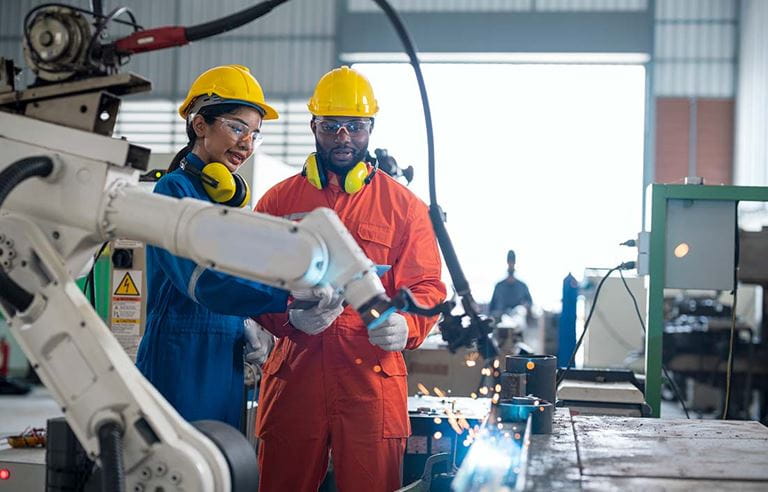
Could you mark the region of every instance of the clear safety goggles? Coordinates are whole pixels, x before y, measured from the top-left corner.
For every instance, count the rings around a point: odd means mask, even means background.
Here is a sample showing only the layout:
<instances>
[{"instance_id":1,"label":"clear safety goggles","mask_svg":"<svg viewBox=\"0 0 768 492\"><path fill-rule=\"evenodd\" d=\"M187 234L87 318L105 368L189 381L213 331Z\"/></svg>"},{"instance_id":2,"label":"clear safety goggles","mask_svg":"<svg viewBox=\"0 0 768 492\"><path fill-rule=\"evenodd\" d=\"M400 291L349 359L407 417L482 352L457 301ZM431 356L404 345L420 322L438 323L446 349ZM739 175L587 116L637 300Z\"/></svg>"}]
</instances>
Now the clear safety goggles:
<instances>
[{"instance_id":1,"label":"clear safety goggles","mask_svg":"<svg viewBox=\"0 0 768 492\"><path fill-rule=\"evenodd\" d=\"M372 120L350 120L341 122L333 120L316 120L318 130L322 133L330 135L336 135L343 126L351 136L366 134L370 132L372 125Z\"/></svg>"},{"instance_id":2,"label":"clear safety goggles","mask_svg":"<svg viewBox=\"0 0 768 492\"><path fill-rule=\"evenodd\" d=\"M221 123L223 130L239 141L244 139L250 137L254 149L260 145L263 141L263 136L260 129L252 129L247 125L239 121L234 120L222 117L215 118Z\"/></svg>"}]
</instances>

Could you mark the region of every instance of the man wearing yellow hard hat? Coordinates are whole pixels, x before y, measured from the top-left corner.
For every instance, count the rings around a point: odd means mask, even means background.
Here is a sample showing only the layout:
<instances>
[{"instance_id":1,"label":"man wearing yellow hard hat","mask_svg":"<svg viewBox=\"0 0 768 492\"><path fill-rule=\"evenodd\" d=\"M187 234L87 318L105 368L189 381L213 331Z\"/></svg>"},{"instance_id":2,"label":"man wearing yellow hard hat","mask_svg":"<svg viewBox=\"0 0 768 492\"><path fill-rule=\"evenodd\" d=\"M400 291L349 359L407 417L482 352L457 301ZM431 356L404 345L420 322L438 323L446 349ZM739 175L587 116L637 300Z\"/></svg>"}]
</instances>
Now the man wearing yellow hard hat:
<instances>
[{"instance_id":1,"label":"man wearing yellow hard hat","mask_svg":"<svg viewBox=\"0 0 768 492\"><path fill-rule=\"evenodd\" d=\"M258 316L259 323L279 338L275 348L265 365L256 424L259 437L260 491L316 491L326 473L330 453L339 490L392 491L401 485L400 469L410 427L407 412L406 369L401 350L418 348L437 320L393 313L384 326L368 331L356 311L338 305L323 292L291 292L293 299L320 301L310 309L290 309L286 314ZM256 211L296 219L320 206L334 209L367 256L379 265L392 267L381 278L390 297L401 287L408 287L423 305L435 305L445 299L445 287L441 280L441 261L426 205L405 187L364 160L378 107L370 82L360 73L344 66L328 72L318 82L308 105L313 117L310 124L317 150L307 158L303 171L271 188L257 204ZM303 464L301 473L291 473L297 463Z\"/></svg>"},{"instance_id":2,"label":"man wearing yellow hard hat","mask_svg":"<svg viewBox=\"0 0 768 492\"><path fill-rule=\"evenodd\" d=\"M186 420L215 419L238 427L241 415L243 392L243 342L259 343L252 324L245 325L247 317L266 312L281 312L286 310L287 292L212 270L153 246L147 246L147 276L148 296L146 329L137 354L137 367ZM277 119L277 112L267 104L261 86L245 66L226 65L213 68L203 73L193 83L178 112L185 121L189 142L174 158L168 173L157 182L154 192L177 198L189 197L231 206L243 206L248 202L249 192L247 183L235 172L261 142L260 126L263 119Z\"/></svg>"}]
</instances>

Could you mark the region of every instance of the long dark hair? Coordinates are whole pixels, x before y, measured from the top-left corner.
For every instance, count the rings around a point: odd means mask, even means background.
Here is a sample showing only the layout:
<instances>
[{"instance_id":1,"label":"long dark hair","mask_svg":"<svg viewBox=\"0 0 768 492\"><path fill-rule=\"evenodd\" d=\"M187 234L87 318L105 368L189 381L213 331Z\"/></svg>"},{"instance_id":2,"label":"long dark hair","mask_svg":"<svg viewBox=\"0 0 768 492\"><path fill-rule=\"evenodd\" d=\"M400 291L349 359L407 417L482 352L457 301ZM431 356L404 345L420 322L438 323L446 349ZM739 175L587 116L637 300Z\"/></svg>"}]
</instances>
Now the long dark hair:
<instances>
[{"instance_id":1,"label":"long dark hair","mask_svg":"<svg viewBox=\"0 0 768 492\"><path fill-rule=\"evenodd\" d=\"M233 113L244 105L233 103L222 103L201 108L197 113L203 117L206 123L210 125L214 123L215 119L223 114ZM173 158L167 172L171 172L179 168L180 162L194 147L197 137L190 120L186 126L186 131L189 141Z\"/></svg>"}]
</instances>

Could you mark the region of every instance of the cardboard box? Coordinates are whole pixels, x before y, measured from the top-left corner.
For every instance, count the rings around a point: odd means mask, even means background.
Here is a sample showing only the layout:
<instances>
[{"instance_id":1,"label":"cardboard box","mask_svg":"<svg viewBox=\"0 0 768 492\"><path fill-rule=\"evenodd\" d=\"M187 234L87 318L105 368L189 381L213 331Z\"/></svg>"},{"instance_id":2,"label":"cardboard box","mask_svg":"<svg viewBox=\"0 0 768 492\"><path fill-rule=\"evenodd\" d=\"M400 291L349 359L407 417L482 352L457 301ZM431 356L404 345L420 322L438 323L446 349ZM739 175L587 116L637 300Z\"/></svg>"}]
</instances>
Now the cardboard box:
<instances>
[{"instance_id":1,"label":"cardboard box","mask_svg":"<svg viewBox=\"0 0 768 492\"><path fill-rule=\"evenodd\" d=\"M435 386L444 393L454 396L469 396L473 392L477 393L481 382L481 372L484 362L476 352L463 348L454 353L450 352L442 342L434 341L431 336L419 349L403 352L408 371L408 395L415 395L419 393L419 383L426 387L431 395L435 395ZM490 377L487 382L482 384L490 384Z\"/></svg>"}]
</instances>

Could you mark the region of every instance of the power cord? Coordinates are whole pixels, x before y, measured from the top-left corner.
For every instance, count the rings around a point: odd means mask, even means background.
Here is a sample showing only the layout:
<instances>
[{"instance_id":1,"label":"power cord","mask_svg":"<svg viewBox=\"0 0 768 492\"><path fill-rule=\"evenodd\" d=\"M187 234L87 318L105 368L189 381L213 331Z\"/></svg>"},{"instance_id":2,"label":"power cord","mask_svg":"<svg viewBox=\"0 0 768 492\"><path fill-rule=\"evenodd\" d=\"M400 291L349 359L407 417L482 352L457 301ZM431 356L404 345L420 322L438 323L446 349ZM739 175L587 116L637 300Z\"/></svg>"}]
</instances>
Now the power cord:
<instances>
[{"instance_id":1,"label":"power cord","mask_svg":"<svg viewBox=\"0 0 768 492\"><path fill-rule=\"evenodd\" d=\"M95 269L96 263L99 259L103 253L109 243L110 242L104 242L100 248L98 252L93 258L93 263L87 275L85 283L83 287L83 293L89 295L89 300L91 305L94 309L96 308L95 287Z\"/></svg>"},{"instance_id":2,"label":"power cord","mask_svg":"<svg viewBox=\"0 0 768 492\"><path fill-rule=\"evenodd\" d=\"M596 307L599 294L604 283L613 272L624 269L635 269L635 262L624 262L610 269L601 279L596 289L594 298L584 326L584 328L571 355L568 363L562 371L556 383L556 388L560 385L567 375L573 364L577 353L581 345L586 334Z\"/></svg>"},{"instance_id":3,"label":"power cord","mask_svg":"<svg viewBox=\"0 0 768 492\"><path fill-rule=\"evenodd\" d=\"M663 362L662 363L662 369L666 378L682 407L687 419L690 419L690 417L686 404L676 383L672 378ZM636 297L631 290L628 285L622 271L619 269L619 274L623 284L633 303L634 308L641 326L643 334L647 336L645 324L639 309Z\"/></svg>"},{"instance_id":4,"label":"power cord","mask_svg":"<svg viewBox=\"0 0 768 492\"><path fill-rule=\"evenodd\" d=\"M726 372L726 393L725 397L724 410L721 419L726 420L729 406L731 384L733 368L733 361L734 343L736 319L737 297L737 290L738 292L737 284L735 284L733 292L732 319L730 334L729 349Z\"/></svg>"}]
</instances>

